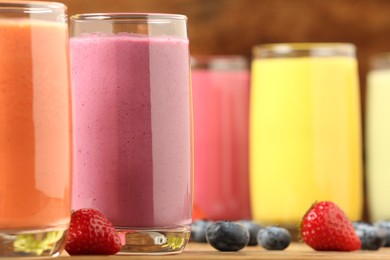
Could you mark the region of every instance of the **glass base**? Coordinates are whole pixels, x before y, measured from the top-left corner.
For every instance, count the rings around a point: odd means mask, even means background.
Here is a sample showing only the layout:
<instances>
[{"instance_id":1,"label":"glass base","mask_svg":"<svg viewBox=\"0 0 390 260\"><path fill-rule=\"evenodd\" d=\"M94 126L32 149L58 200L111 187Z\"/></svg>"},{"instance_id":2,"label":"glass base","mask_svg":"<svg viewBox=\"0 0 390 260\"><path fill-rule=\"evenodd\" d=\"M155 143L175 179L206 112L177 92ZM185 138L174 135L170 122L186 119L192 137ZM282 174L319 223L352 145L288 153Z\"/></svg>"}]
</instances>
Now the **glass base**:
<instances>
[{"instance_id":1,"label":"glass base","mask_svg":"<svg viewBox=\"0 0 390 260\"><path fill-rule=\"evenodd\" d=\"M5 257L54 257L59 256L65 245L67 226L56 227L48 229L26 230L0 230L0 258Z\"/></svg>"},{"instance_id":2,"label":"glass base","mask_svg":"<svg viewBox=\"0 0 390 260\"><path fill-rule=\"evenodd\" d=\"M190 227L182 227L184 228L168 229L141 229L133 228L135 229L125 228L116 228L121 238L122 244L121 251L117 254L121 255L138 254L136 255L145 254L161 255L168 254L177 254L183 251L190 238Z\"/></svg>"}]
</instances>

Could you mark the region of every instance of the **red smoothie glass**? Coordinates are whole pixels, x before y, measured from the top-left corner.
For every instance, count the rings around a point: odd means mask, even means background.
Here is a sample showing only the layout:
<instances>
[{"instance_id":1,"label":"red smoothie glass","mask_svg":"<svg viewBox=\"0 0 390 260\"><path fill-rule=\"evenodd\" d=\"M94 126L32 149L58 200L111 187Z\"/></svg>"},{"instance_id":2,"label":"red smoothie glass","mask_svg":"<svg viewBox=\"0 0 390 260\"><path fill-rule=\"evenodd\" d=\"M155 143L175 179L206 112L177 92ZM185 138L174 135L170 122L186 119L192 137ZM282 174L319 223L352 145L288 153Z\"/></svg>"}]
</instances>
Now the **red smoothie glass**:
<instances>
[{"instance_id":1,"label":"red smoothie glass","mask_svg":"<svg viewBox=\"0 0 390 260\"><path fill-rule=\"evenodd\" d=\"M73 209L90 207L102 211L114 225L122 238L123 245L120 254L166 254L182 252L189 238L192 209L192 120L189 45L187 34L187 19L184 15L166 14L106 13L108 14L82 14L71 17L71 72L74 95L74 160Z\"/></svg>"},{"instance_id":2,"label":"red smoothie glass","mask_svg":"<svg viewBox=\"0 0 390 260\"><path fill-rule=\"evenodd\" d=\"M214 220L238 220L251 218L249 195L248 170L248 126L249 94L249 72L247 59L242 56L229 55L225 56L217 55L192 56L192 72L194 116L194 215Z\"/></svg>"}]
</instances>

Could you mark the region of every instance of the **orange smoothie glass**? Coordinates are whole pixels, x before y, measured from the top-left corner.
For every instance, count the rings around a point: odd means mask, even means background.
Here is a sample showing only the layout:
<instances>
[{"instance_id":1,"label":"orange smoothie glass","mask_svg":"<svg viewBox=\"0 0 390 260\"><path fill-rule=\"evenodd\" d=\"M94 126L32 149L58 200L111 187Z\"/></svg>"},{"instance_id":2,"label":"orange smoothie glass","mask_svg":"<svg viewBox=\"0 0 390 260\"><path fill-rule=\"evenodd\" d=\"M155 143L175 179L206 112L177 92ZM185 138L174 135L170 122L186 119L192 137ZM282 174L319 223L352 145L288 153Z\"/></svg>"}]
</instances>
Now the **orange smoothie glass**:
<instances>
[{"instance_id":1,"label":"orange smoothie glass","mask_svg":"<svg viewBox=\"0 0 390 260\"><path fill-rule=\"evenodd\" d=\"M70 219L71 155L71 108L68 48L68 36L66 8L63 4L48 2L21 2L17 1L7 2L0 1L0 257L58 256L62 249Z\"/></svg>"}]
</instances>

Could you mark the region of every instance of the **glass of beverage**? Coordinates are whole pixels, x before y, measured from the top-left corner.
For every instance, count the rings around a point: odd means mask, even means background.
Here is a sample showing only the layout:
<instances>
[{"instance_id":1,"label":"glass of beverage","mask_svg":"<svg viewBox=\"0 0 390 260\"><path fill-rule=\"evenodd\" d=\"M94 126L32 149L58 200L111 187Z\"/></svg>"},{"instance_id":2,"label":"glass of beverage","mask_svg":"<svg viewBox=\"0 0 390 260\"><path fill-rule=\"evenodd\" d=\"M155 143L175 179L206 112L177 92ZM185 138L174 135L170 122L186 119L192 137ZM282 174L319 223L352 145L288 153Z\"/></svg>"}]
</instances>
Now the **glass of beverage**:
<instances>
[{"instance_id":1,"label":"glass of beverage","mask_svg":"<svg viewBox=\"0 0 390 260\"><path fill-rule=\"evenodd\" d=\"M230 55L225 56L217 55L192 56L192 74L194 117L194 216L205 217L212 220L230 220L251 219L250 211L248 173L248 133L249 101L249 77L248 62L245 57Z\"/></svg>"},{"instance_id":2,"label":"glass of beverage","mask_svg":"<svg viewBox=\"0 0 390 260\"><path fill-rule=\"evenodd\" d=\"M182 252L189 238L192 209L192 119L190 73L189 42L187 36L187 19L184 15L167 14L105 13L107 14L82 14L71 17L71 37L70 42L72 82L74 89L74 130L75 140L73 209L90 207L102 211L114 225L120 234L123 244L121 254L142 253L152 253L165 254Z\"/></svg>"},{"instance_id":3,"label":"glass of beverage","mask_svg":"<svg viewBox=\"0 0 390 260\"><path fill-rule=\"evenodd\" d=\"M68 48L68 33L66 8L63 4L50 2L40 2L0 1L0 178L0 257L58 256L63 247L71 213L71 196L70 192L71 180L71 108Z\"/></svg>"},{"instance_id":4,"label":"glass of beverage","mask_svg":"<svg viewBox=\"0 0 390 260\"><path fill-rule=\"evenodd\" d=\"M387 159L390 152L390 120L389 116L390 110L390 53L381 53L372 57L371 62L371 67L367 77L366 125L366 145L367 195L370 221L390 220L390 207L388 200L390 193L388 186L390 178L390 161Z\"/></svg>"},{"instance_id":5,"label":"glass of beverage","mask_svg":"<svg viewBox=\"0 0 390 260\"><path fill-rule=\"evenodd\" d=\"M278 224L294 228L314 201L330 200L339 205L352 220L360 220L362 212L362 188L361 121L357 65L354 45L345 43L304 43L284 44L275 44L255 46L253 50L251 102L250 149L250 165L252 210L254 219L267 224Z\"/></svg>"}]
</instances>

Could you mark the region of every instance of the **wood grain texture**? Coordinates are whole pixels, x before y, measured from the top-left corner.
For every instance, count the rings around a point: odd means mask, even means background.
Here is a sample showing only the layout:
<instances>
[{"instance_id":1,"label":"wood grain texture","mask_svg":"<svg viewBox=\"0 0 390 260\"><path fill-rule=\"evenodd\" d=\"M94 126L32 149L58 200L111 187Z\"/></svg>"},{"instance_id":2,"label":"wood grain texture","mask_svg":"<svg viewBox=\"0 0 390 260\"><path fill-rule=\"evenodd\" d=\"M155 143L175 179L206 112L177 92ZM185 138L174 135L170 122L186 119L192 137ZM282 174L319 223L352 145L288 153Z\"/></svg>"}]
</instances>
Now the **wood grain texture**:
<instances>
[{"instance_id":1,"label":"wood grain texture","mask_svg":"<svg viewBox=\"0 0 390 260\"><path fill-rule=\"evenodd\" d=\"M219 252L207 244L190 243L183 253L177 255L157 256L74 256L70 258L69 256L62 256L58 259L65 260L69 259L74 260L98 260L121 259L125 260L136 259L158 259L171 260L202 259L219 259L223 260L248 259L261 260L265 259L274 260L291 260L296 259L303 260L307 259L316 260L326 259L337 260L357 260L386 259L390 259L390 248L382 248L378 251L366 251L344 252L319 252L313 250L304 244L298 243L293 243L285 251L267 251L257 246L251 247L247 247L240 251L236 252Z\"/></svg>"}]
</instances>

